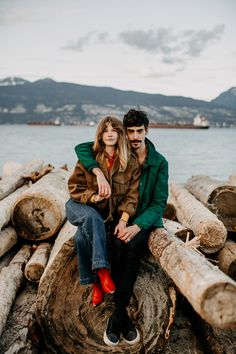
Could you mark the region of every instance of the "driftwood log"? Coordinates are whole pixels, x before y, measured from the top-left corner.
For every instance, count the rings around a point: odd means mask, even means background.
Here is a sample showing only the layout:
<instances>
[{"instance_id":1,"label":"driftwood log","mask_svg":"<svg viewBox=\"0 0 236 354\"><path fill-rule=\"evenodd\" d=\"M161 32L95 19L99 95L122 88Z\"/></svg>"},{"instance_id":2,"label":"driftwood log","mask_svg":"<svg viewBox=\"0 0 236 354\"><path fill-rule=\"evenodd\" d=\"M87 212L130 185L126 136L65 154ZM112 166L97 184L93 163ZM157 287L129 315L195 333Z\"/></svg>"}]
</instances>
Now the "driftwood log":
<instances>
[{"instance_id":1,"label":"driftwood log","mask_svg":"<svg viewBox=\"0 0 236 354\"><path fill-rule=\"evenodd\" d=\"M233 174L229 176L227 184L230 185L236 186L236 172L233 173Z\"/></svg>"},{"instance_id":2,"label":"driftwood log","mask_svg":"<svg viewBox=\"0 0 236 354\"><path fill-rule=\"evenodd\" d=\"M207 176L203 176L194 176L188 180L186 184L186 188L222 221L228 231L232 231L236 232L236 186L230 185L226 185L222 183Z\"/></svg>"},{"instance_id":3,"label":"driftwood log","mask_svg":"<svg viewBox=\"0 0 236 354\"><path fill-rule=\"evenodd\" d=\"M164 218L171 220L175 220L176 218L176 210L172 199L170 195L168 198L166 207L164 213Z\"/></svg>"},{"instance_id":4,"label":"driftwood log","mask_svg":"<svg viewBox=\"0 0 236 354\"><path fill-rule=\"evenodd\" d=\"M164 346L169 334L169 326L173 321L175 310L175 294L173 287L153 258L149 258L143 263L135 286L134 295L129 308L129 312L141 332L141 342L131 347L122 341L113 349L105 345L103 341L103 334L109 316L113 307L112 296L107 294L104 303L95 308L91 306L91 287L79 285L79 274L73 239L75 228L67 222L61 230L56 240L47 265L39 284L36 308L36 315L43 331L47 346L55 353L111 353L153 353Z\"/></svg>"},{"instance_id":5,"label":"driftwood log","mask_svg":"<svg viewBox=\"0 0 236 354\"><path fill-rule=\"evenodd\" d=\"M16 294L20 287L24 279L23 268L26 263L31 255L31 246L27 245L24 245L11 261L9 265L1 270L0 277L0 337L3 330L5 324L13 302L15 298Z\"/></svg>"},{"instance_id":6,"label":"driftwood log","mask_svg":"<svg viewBox=\"0 0 236 354\"><path fill-rule=\"evenodd\" d=\"M22 168L18 169L13 175L6 177L3 178L0 182L0 200L4 198L13 192L24 184L27 177L28 176L37 171L43 168L43 161L41 160L33 160L22 166Z\"/></svg>"},{"instance_id":7,"label":"driftwood log","mask_svg":"<svg viewBox=\"0 0 236 354\"><path fill-rule=\"evenodd\" d=\"M14 228L10 226L8 226L0 231L0 257L1 257L7 252L17 243L18 239L16 232Z\"/></svg>"},{"instance_id":8,"label":"driftwood log","mask_svg":"<svg viewBox=\"0 0 236 354\"><path fill-rule=\"evenodd\" d=\"M42 353L38 351L40 339L42 339L40 335L40 329L35 316L35 310L37 291L37 287L34 286L34 284L26 283L26 286L20 289L10 311L2 334L0 338L0 353L9 354L23 353L26 354L33 354Z\"/></svg>"},{"instance_id":9,"label":"driftwood log","mask_svg":"<svg viewBox=\"0 0 236 354\"><path fill-rule=\"evenodd\" d=\"M19 236L30 240L39 241L47 239L51 237L57 233L64 222L66 217L65 208L65 202L68 200L69 196L67 189L67 182L69 175L67 171L60 169L51 172L43 177L18 198L15 204L12 214L12 222Z\"/></svg>"},{"instance_id":10,"label":"driftwood log","mask_svg":"<svg viewBox=\"0 0 236 354\"><path fill-rule=\"evenodd\" d=\"M28 189L28 186L25 185L23 186L2 200L0 202L0 230L10 222L12 211L14 207L14 204L17 199L22 193Z\"/></svg>"},{"instance_id":11,"label":"driftwood log","mask_svg":"<svg viewBox=\"0 0 236 354\"><path fill-rule=\"evenodd\" d=\"M214 253L220 250L223 246L225 242L227 235L227 231L225 227L221 221L208 209L190 193L184 188L176 184L170 183L170 188L173 199L175 203L177 216L179 222L185 226L193 230L195 236L199 238L201 248L204 252L209 253Z\"/></svg>"},{"instance_id":12,"label":"driftwood log","mask_svg":"<svg viewBox=\"0 0 236 354\"><path fill-rule=\"evenodd\" d=\"M45 269L49 256L51 248L51 244L50 244L46 242L41 242L38 246L32 256L28 262L25 267L24 273L26 277L29 281L35 282L39 282L40 279Z\"/></svg>"},{"instance_id":13,"label":"driftwood log","mask_svg":"<svg viewBox=\"0 0 236 354\"><path fill-rule=\"evenodd\" d=\"M229 275L230 277L236 281L236 243L228 238L224 246L217 255L218 265L221 270L225 273Z\"/></svg>"},{"instance_id":14,"label":"driftwood log","mask_svg":"<svg viewBox=\"0 0 236 354\"><path fill-rule=\"evenodd\" d=\"M157 229L151 233L149 240L149 247L152 253L160 264L180 290L182 294L186 297L197 313L211 325L223 329L229 329L236 328L236 283L230 278L218 269L218 267L214 266L202 256L192 249L187 247L183 242L163 229Z\"/></svg>"},{"instance_id":15,"label":"driftwood log","mask_svg":"<svg viewBox=\"0 0 236 354\"><path fill-rule=\"evenodd\" d=\"M163 223L164 227L169 233L173 234L185 242L189 240L193 239L194 236L193 231L179 223L175 221L163 218Z\"/></svg>"}]
</instances>

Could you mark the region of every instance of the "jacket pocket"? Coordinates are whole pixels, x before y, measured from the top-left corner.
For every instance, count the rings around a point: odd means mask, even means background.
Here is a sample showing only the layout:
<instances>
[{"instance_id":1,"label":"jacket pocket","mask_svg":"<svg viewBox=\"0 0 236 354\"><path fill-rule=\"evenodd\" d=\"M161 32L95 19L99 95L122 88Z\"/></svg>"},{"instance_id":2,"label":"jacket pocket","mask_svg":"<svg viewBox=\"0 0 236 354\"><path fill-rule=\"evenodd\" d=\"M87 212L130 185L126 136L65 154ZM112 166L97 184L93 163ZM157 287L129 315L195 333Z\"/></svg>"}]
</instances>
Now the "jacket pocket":
<instances>
[{"instance_id":1,"label":"jacket pocket","mask_svg":"<svg viewBox=\"0 0 236 354\"><path fill-rule=\"evenodd\" d=\"M129 188L129 184L130 182L131 176L128 175L121 172L120 172L113 176L113 180L112 183L113 184L112 188L114 196L115 195L122 195L126 194Z\"/></svg>"}]
</instances>

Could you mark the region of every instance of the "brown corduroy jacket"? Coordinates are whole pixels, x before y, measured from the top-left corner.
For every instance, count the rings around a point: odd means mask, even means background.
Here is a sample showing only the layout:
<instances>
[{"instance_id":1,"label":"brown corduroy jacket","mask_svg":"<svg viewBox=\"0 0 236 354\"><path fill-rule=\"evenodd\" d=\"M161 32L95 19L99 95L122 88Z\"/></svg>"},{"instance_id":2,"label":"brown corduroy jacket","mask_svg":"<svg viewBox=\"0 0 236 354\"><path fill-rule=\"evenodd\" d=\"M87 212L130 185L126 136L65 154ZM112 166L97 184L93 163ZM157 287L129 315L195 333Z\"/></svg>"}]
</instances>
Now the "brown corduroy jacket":
<instances>
[{"instance_id":1,"label":"brown corduroy jacket","mask_svg":"<svg viewBox=\"0 0 236 354\"><path fill-rule=\"evenodd\" d=\"M98 188L96 176L84 168L78 160L73 173L69 178L68 185L69 192L72 199L81 203L95 207L99 212L109 207L109 212L108 219L117 218L124 212L128 213L130 217L133 216L136 210L139 196L138 190L140 173L140 166L135 156L131 154L126 170L123 172L118 171L118 161L117 157L114 161L113 167L110 173L107 171L106 161L98 161L100 169L101 169L108 181L111 187L112 193L110 198L97 203L92 203L90 200L93 195L98 193Z\"/></svg>"}]
</instances>

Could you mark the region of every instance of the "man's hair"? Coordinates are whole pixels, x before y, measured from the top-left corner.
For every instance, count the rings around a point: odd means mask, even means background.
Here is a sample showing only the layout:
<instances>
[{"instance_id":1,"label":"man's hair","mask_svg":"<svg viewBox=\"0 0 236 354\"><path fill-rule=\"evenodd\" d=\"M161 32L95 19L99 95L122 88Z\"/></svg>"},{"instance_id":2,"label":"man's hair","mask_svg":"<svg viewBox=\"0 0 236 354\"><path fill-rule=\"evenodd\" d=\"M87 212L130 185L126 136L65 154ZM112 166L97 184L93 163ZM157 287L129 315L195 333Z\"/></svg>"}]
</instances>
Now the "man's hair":
<instances>
[{"instance_id":1,"label":"man's hair","mask_svg":"<svg viewBox=\"0 0 236 354\"><path fill-rule=\"evenodd\" d=\"M131 109L124 115L123 120L123 124L125 128L135 126L140 126L144 125L146 131L148 129L149 121L148 117L147 119L147 115L144 111L140 110Z\"/></svg>"}]
</instances>

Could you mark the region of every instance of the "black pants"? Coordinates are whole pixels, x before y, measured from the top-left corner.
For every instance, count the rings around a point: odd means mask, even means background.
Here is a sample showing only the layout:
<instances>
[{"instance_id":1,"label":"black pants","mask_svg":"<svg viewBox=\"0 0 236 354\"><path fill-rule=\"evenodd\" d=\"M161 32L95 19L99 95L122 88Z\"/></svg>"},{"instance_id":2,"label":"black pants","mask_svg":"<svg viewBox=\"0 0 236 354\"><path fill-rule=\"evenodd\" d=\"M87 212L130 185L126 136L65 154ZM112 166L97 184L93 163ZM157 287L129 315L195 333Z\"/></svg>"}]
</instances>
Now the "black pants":
<instances>
[{"instance_id":1,"label":"black pants","mask_svg":"<svg viewBox=\"0 0 236 354\"><path fill-rule=\"evenodd\" d=\"M137 278L138 273L141 259L145 252L148 248L148 241L150 233L153 228L147 228L149 229L141 230L129 243L125 243L115 237L113 238L112 247L112 260L111 265L112 277L115 282L117 289L114 295L115 309L113 316L115 317L117 321L121 322L126 319L127 313L126 308L128 305L132 295L135 282Z\"/></svg>"}]
</instances>

